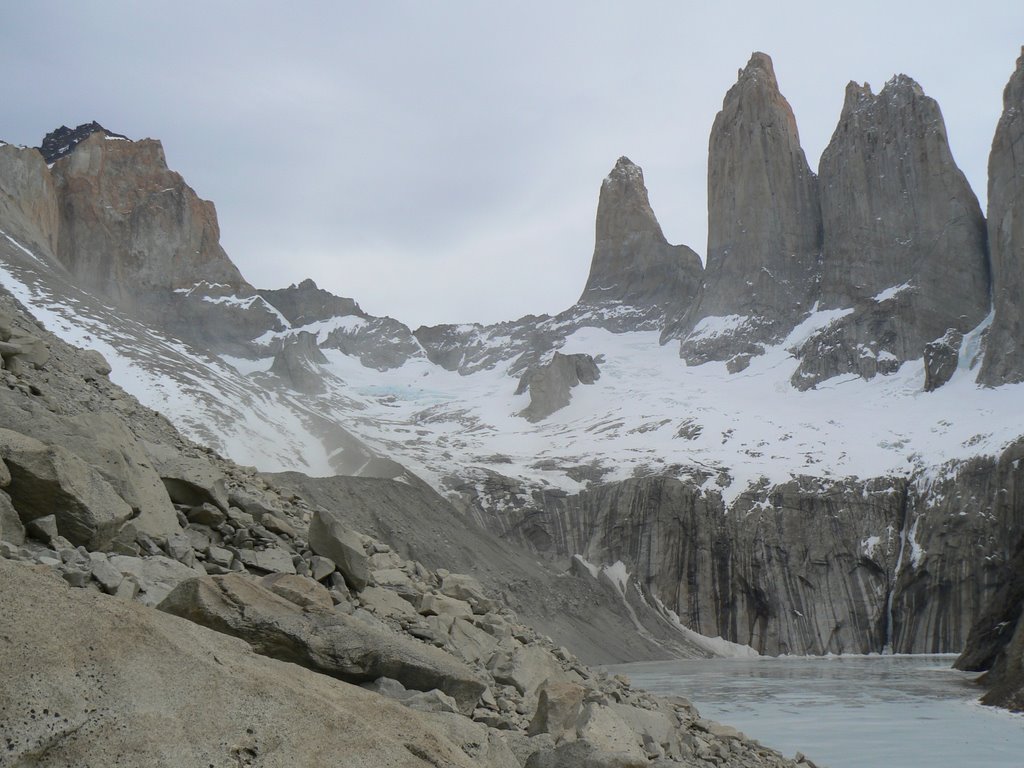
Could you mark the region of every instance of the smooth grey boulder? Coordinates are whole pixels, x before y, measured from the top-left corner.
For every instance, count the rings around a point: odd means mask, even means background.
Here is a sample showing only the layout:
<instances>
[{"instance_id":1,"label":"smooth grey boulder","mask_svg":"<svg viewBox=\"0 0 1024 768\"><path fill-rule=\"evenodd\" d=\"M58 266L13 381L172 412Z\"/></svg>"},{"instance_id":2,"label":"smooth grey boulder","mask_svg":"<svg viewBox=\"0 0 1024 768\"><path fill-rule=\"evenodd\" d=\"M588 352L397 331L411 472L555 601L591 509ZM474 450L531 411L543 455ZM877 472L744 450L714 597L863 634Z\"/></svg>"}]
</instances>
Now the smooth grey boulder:
<instances>
[{"instance_id":1,"label":"smooth grey boulder","mask_svg":"<svg viewBox=\"0 0 1024 768\"><path fill-rule=\"evenodd\" d=\"M58 577L0 559L0 608L6 640L0 644L0 732L5 736L4 761L16 766L86 766L144 765L168 768L257 765L263 768L328 765L350 768L422 768L426 765L472 768L478 764L439 730L433 718L328 676L257 654L240 640L130 602L67 587Z\"/></svg>"},{"instance_id":2,"label":"smooth grey boulder","mask_svg":"<svg viewBox=\"0 0 1024 768\"><path fill-rule=\"evenodd\" d=\"M791 107L780 92L771 58L755 51L728 92L713 125L709 145L708 180L708 247L704 282L698 297L679 322L666 328L663 338L684 338L680 354L691 363L728 359L741 352L759 352L759 345L780 340L812 307L817 287L821 241L821 219L817 179L807 164ZM700 322L706 318L745 318L741 331L708 334ZM686 337L697 330L692 340Z\"/></svg>"},{"instance_id":3,"label":"smooth grey boulder","mask_svg":"<svg viewBox=\"0 0 1024 768\"><path fill-rule=\"evenodd\" d=\"M532 711L536 703L538 690L546 683L571 681L570 677L563 669L551 652L539 645L510 645L507 641L499 645L488 663L489 670L497 682L515 687Z\"/></svg>"},{"instance_id":4,"label":"smooth grey boulder","mask_svg":"<svg viewBox=\"0 0 1024 768\"><path fill-rule=\"evenodd\" d=\"M668 243L651 207L641 168L625 157L620 157L613 169L602 183L596 217L595 247L587 283L578 301L580 305L620 304L637 307L660 306L676 314L685 311L700 287L703 269L699 256L686 245L673 246Z\"/></svg>"},{"instance_id":5,"label":"smooth grey boulder","mask_svg":"<svg viewBox=\"0 0 1024 768\"><path fill-rule=\"evenodd\" d=\"M113 568L136 583L139 588L139 602L147 606L155 606L161 601L179 584L183 581L195 578L201 572L169 557L158 555L143 558L125 555L112 555L107 559Z\"/></svg>"},{"instance_id":6,"label":"smooth grey boulder","mask_svg":"<svg viewBox=\"0 0 1024 768\"><path fill-rule=\"evenodd\" d=\"M373 627L345 614L312 608L303 609L256 583L236 574L194 579L182 583L157 606L164 611L245 640L259 653L290 662L354 683L361 683L387 677L400 681L406 688L425 691L436 688L453 697L463 712L470 713L486 686L471 669L444 652L395 633Z\"/></svg>"},{"instance_id":7,"label":"smooth grey boulder","mask_svg":"<svg viewBox=\"0 0 1024 768\"><path fill-rule=\"evenodd\" d=\"M1024 142L1024 46L1003 93L1003 111L996 129L988 164L988 240L991 257L994 316L979 377L981 383L991 386L1024 381L1024 154L1020 151Z\"/></svg>"},{"instance_id":8,"label":"smooth grey boulder","mask_svg":"<svg viewBox=\"0 0 1024 768\"><path fill-rule=\"evenodd\" d=\"M325 388L318 365L327 363L327 359L319 349L315 334L303 331L285 339L281 349L275 355L270 371L278 376L292 389L307 394L314 394L323 392Z\"/></svg>"},{"instance_id":9,"label":"smooth grey boulder","mask_svg":"<svg viewBox=\"0 0 1024 768\"><path fill-rule=\"evenodd\" d=\"M577 723L580 716L586 689L574 683L549 681L540 687L536 711L527 730L528 734L532 736L542 733L548 733L558 742L575 740Z\"/></svg>"},{"instance_id":10,"label":"smooth grey boulder","mask_svg":"<svg viewBox=\"0 0 1024 768\"><path fill-rule=\"evenodd\" d=\"M133 510L133 524L138 532L157 538L172 535L180 529L172 502L143 445L133 434L123 418L110 412L98 413L81 413L62 420L61 437L53 430L54 442L58 440L99 472Z\"/></svg>"},{"instance_id":11,"label":"smooth grey boulder","mask_svg":"<svg viewBox=\"0 0 1024 768\"><path fill-rule=\"evenodd\" d=\"M300 607L321 607L329 610L333 608L333 602L328 589L318 582L308 577L294 574L282 573L273 573L262 578L260 582L262 586Z\"/></svg>"},{"instance_id":12,"label":"smooth grey boulder","mask_svg":"<svg viewBox=\"0 0 1024 768\"><path fill-rule=\"evenodd\" d=\"M226 479L222 471L209 461L198 457L186 456L165 445L147 444L146 448L172 502L179 504L198 507L209 502L226 513L230 505Z\"/></svg>"},{"instance_id":13,"label":"smooth grey boulder","mask_svg":"<svg viewBox=\"0 0 1024 768\"><path fill-rule=\"evenodd\" d=\"M370 582L371 578L368 559L359 535L348 528L330 512L320 509L315 511L308 532L308 540L311 550L318 555L328 558L333 561L338 571L343 575L348 586L357 591L366 587Z\"/></svg>"},{"instance_id":14,"label":"smooth grey boulder","mask_svg":"<svg viewBox=\"0 0 1024 768\"><path fill-rule=\"evenodd\" d=\"M838 125L822 156L819 170L823 231L820 308L853 310L803 346L798 354L803 360L793 382L802 389L839 374L854 373L867 377L897 369L903 361L921 358L925 345L952 330L962 334L978 325L989 311L989 274L985 222L978 201L952 156L940 108L911 77L899 75L891 79L876 97L868 85L849 84ZM872 346L893 358L888 370L880 370L875 355L861 353Z\"/></svg>"},{"instance_id":15,"label":"smooth grey boulder","mask_svg":"<svg viewBox=\"0 0 1024 768\"><path fill-rule=\"evenodd\" d=\"M97 471L66 449L58 445L49 446L28 436L6 429L0 429L0 454L10 471L12 482L6 489L23 524L48 515L56 515L59 532L75 545L85 545L95 549L103 548L112 541L123 524L133 517L132 509Z\"/></svg>"},{"instance_id":16,"label":"smooth grey boulder","mask_svg":"<svg viewBox=\"0 0 1024 768\"><path fill-rule=\"evenodd\" d=\"M521 377L516 393L520 394L528 390L530 395L530 404L517 414L532 422L540 421L568 405L571 399L571 389L579 384L592 384L600 378L600 371L597 363L592 356L584 354L565 355L556 351L550 362L527 371Z\"/></svg>"},{"instance_id":17,"label":"smooth grey boulder","mask_svg":"<svg viewBox=\"0 0 1024 768\"><path fill-rule=\"evenodd\" d=\"M475 577L466 574L448 573L442 577L440 592L447 597L467 602L476 614L484 614L497 608L497 604L487 596L481 584Z\"/></svg>"}]
</instances>

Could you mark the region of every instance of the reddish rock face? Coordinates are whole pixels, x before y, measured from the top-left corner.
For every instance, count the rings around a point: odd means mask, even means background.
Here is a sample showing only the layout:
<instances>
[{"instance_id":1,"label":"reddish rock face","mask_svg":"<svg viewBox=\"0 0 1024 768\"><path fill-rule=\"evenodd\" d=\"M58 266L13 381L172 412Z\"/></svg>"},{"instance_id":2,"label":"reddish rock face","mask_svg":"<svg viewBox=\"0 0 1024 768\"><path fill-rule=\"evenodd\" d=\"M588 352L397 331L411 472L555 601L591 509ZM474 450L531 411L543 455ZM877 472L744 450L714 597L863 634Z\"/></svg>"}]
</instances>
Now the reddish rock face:
<instances>
[{"instance_id":1,"label":"reddish rock face","mask_svg":"<svg viewBox=\"0 0 1024 768\"><path fill-rule=\"evenodd\" d=\"M1004 109L996 130L989 161L988 210L988 234L992 268L994 316L980 378L983 383L994 386L1024 380L1024 344L1020 341L1024 333L1024 150L1024 47L1004 92Z\"/></svg>"},{"instance_id":2,"label":"reddish rock face","mask_svg":"<svg viewBox=\"0 0 1024 768\"><path fill-rule=\"evenodd\" d=\"M55 163L52 170L60 207L60 228L57 257L82 284L99 292L127 309L137 309L144 296L192 286L200 281L226 284L236 291L252 290L221 248L214 204L201 200L177 173L169 171L161 144L154 140L128 141L97 131L75 147L74 151Z\"/></svg>"}]
</instances>

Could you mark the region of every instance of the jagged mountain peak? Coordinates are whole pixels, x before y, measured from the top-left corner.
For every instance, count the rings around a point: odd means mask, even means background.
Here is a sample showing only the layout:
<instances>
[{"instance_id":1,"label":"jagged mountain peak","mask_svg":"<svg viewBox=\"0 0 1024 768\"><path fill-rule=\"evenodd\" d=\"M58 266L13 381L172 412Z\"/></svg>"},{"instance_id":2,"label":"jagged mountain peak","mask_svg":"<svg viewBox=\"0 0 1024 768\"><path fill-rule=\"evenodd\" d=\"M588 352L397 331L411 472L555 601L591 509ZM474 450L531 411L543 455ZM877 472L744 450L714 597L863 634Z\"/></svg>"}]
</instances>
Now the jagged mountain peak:
<instances>
[{"instance_id":1,"label":"jagged mountain peak","mask_svg":"<svg viewBox=\"0 0 1024 768\"><path fill-rule=\"evenodd\" d=\"M702 268L698 255L686 246L673 246L668 243L650 204L642 169L623 155L602 183L595 222L595 247L590 273L579 303L589 305L616 303L639 308L658 306L678 312L684 310L695 295L700 283Z\"/></svg>"},{"instance_id":2,"label":"jagged mountain peak","mask_svg":"<svg viewBox=\"0 0 1024 768\"><path fill-rule=\"evenodd\" d=\"M751 54L751 56L746 66L738 71L738 80L751 79L755 79L763 77L767 77L769 83L774 89L778 90L778 84L774 68L773 60L767 53L756 51Z\"/></svg>"},{"instance_id":3,"label":"jagged mountain peak","mask_svg":"<svg viewBox=\"0 0 1024 768\"><path fill-rule=\"evenodd\" d=\"M681 354L692 363L730 359L739 351L756 353L765 344L780 341L812 307L818 279L821 230L817 180L806 162L792 109L780 91L769 56L756 52L725 96L722 108L715 118L709 142L708 181L708 242L706 270L701 294L683 319L666 329L665 337L684 337ZM737 318L733 333L710 340L703 332L712 318ZM738 344L737 333L744 337Z\"/></svg>"},{"instance_id":4,"label":"jagged mountain peak","mask_svg":"<svg viewBox=\"0 0 1024 768\"><path fill-rule=\"evenodd\" d=\"M638 180L640 184L643 184L643 178L642 169L632 161L627 156L623 155L618 158L614 167L605 178L605 183L612 183L616 181L630 181L634 182Z\"/></svg>"},{"instance_id":5,"label":"jagged mountain peak","mask_svg":"<svg viewBox=\"0 0 1024 768\"><path fill-rule=\"evenodd\" d=\"M887 81L880 94L880 96L887 94L891 96L898 94L911 94L919 97L925 95L922 87L914 78L902 73L895 75Z\"/></svg>"},{"instance_id":6,"label":"jagged mountain peak","mask_svg":"<svg viewBox=\"0 0 1024 768\"><path fill-rule=\"evenodd\" d=\"M74 129L63 125L46 135L38 148L47 163L52 163L74 150L76 146L94 133L101 133L112 139L129 140L126 136L110 131L95 121L81 124Z\"/></svg>"}]
</instances>

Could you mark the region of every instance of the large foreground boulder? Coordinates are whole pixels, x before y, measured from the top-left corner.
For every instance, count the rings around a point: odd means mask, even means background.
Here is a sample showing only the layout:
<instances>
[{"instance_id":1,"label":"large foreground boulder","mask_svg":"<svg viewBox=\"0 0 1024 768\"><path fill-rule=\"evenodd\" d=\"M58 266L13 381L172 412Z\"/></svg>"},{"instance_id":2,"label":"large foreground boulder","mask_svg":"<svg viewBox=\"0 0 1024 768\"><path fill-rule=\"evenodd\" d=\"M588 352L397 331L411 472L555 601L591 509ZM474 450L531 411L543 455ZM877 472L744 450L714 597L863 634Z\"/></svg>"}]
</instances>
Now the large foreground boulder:
<instances>
[{"instance_id":1,"label":"large foreground boulder","mask_svg":"<svg viewBox=\"0 0 1024 768\"><path fill-rule=\"evenodd\" d=\"M122 525L133 516L133 510L97 471L66 449L58 445L47 445L29 436L6 429L0 429L0 456L10 471L11 483L6 489L23 523L55 514L59 533L75 545L85 545L96 550L110 543Z\"/></svg>"},{"instance_id":2,"label":"large foreground boulder","mask_svg":"<svg viewBox=\"0 0 1024 768\"><path fill-rule=\"evenodd\" d=\"M248 641L258 653L298 664L353 683L363 683L386 677L398 680L407 688L422 691L438 689L454 698L463 712L471 712L486 686L472 670L441 650L363 622L343 613L312 608L305 610L262 586L237 574L190 580L178 585L158 606L161 610Z\"/></svg>"},{"instance_id":3,"label":"large foreground boulder","mask_svg":"<svg viewBox=\"0 0 1024 768\"><path fill-rule=\"evenodd\" d=\"M164 768L193 768L197 766L257 766L268 768L314 765L343 765L349 768L452 766L470 768L476 763L445 738L428 718L387 699L315 672L254 654L245 643L180 619L103 595L68 588L60 578L0 559L0 616L4 617L0 657L0 726L4 765L51 767L68 766L160 766Z\"/></svg>"}]
</instances>

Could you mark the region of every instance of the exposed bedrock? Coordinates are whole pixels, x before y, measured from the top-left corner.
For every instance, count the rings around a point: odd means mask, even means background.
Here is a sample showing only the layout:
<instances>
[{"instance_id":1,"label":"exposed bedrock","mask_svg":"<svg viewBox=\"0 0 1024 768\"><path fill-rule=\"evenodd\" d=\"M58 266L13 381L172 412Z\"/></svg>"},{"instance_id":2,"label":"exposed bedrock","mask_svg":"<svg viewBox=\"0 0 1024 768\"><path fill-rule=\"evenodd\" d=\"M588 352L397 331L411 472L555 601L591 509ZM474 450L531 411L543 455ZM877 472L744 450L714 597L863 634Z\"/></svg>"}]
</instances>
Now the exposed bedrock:
<instances>
[{"instance_id":1,"label":"exposed bedrock","mask_svg":"<svg viewBox=\"0 0 1024 768\"><path fill-rule=\"evenodd\" d=\"M639 307L659 305L676 312L684 311L695 296L700 285L703 269L698 255L686 245L673 246L668 243L651 207L641 168L625 157L620 157L613 169L602 183L597 211L595 247L589 277L578 303L597 305L615 303Z\"/></svg>"},{"instance_id":2,"label":"exposed bedrock","mask_svg":"<svg viewBox=\"0 0 1024 768\"><path fill-rule=\"evenodd\" d=\"M83 285L97 290L125 307L135 307L140 295L152 290L188 288L197 282L224 283L235 289L251 289L219 244L219 228L213 203L201 200L178 174L168 169L161 142L153 140L127 141L97 131L76 146L74 150L53 165L53 175L58 192L61 218L58 257Z\"/></svg>"},{"instance_id":3,"label":"exposed bedrock","mask_svg":"<svg viewBox=\"0 0 1024 768\"><path fill-rule=\"evenodd\" d=\"M600 371L597 363L591 355L583 354L564 355L556 351L549 363L534 368L530 368L521 377L515 394L522 394L528 391L530 396L530 404L517 414L532 422L541 421L570 403L571 397L571 390L579 384L592 384L600 378Z\"/></svg>"},{"instance_id":4,"label":"exposed bedrock","mask_svg":"<svg viewBox=\"0 0 1024 768\"><path fill-rule=\"evenodd\" d=\"M691 348L684 337L705 317L739 316L751 319L745 326L745 342L756 344L780 340L811 307L817 289L821 236L821 221L817 179L808 166L791 107L780 92L770 57L755 52L728 93L712 127L709 148L708 183L708 239L707 264L703 287L694 304L678 323L666 329L666 337L683 337L682 356L695 362L727 359L735 354L732 336L721 336L716 347Z\"/></svg>"},{"instance_id":5,"label":"exposed bedrock","mask_svg":"<svg viewBox=\"0 0 1024 768\"><path fill-rule=\"evenodd\" d=\"M1006 567L1006 580L987 605L972 628L965 647L954 666L965 671L986 672L980 679L988 690L982 699L983 703L1004 707L1017 711L1024 711L1024 622L1020 621L1024 604L1024 539L1018 545L1015 555Z\"/></svg>"},{"instance_id":6,"label":"exposed bedrock","mask_svg":"<svg viewBox=\"0 0 1024 768\"><path fill-rule=\"evenodd\" d=\"M281 350L275 355L270 371L278 376L291 388L297 391L309 394L324 392L323 376L318 366L328 361L319 348L314 334L303 331L283 341Z\"/></svg>"},{"instance_id":7,"label":"exposed bedrock","mask_svg":"<svg viewBox=\"0 0 1024 768\"><path fill-rule=\"evenodd\" d=\"M677 613L686 626L703 634L748 644L763 653L867 653L890 647L897 652L955 652L963 648L969 629L991 595L1005 583L1012 544L1024 529L1024 474L1016 466L1024 451L1017 444L996 460L982 458L944 469L940 479L910 483L902 478L832 481L801 477L785 484L748 491L727 507L717 493L704 493L696 483L664 478L645 478L598 486L572 496L534 492L527 503L500 503L529 493L497 475L469 505L477 519L503 536L554 558L578 554L594 564L624 563L632 581Z\"/></svg>"},{"instance_id":8,"label":"exposed bedrock","mask_svg":"<svg viewBox=\"0 0 1024 768\"><path fill-rule=\"evenodd\" d=\"M36 150L0 143L0 229L3 233L30 250L56 253L59 223L59 208L56 190L51 176L42 157Z\"/></svg>"},{"instance_id":9,"label":"exposed bedrock","mask_svg":"<svg viewBox=\"0 0 1024 768\"><path fill-rule=\"evenodd\" d=\"M1003 95L1004 108L996 130L989 161L988 202L988 234L992 265L994 317L988 336L987 348L979 380L991 386L1024 380L1024 47Z\"/></svg>"},{"instance_id":10,"label":"exposed bedrock","mask_svg":"<svg viewBox=\"0 0 1024 768\"><path fill-rule=\"evenodd\" d=\"M313 280L307 279L283 289L267 290L258 290L260 295L282 313L292 326L299 327L315 322L352 315L363 318L369 317L353 299L338 296L318 287Z\"/></svg>"},{"instance_id":11,"label":"exposed bedrock","mask_svg":"<svg viewBox=\"0 0 1024 768\"><path fill-rule=\"evenodd\" d=\"M904 360L921 358L925 345L952 330L961 334L975 327L989 312L989 274L984 217L974 193L952 157L940 108L913 79L901 74L891 79L876 97L868 85L848 84L840 121L821 159L819 174L823 227L821 308L853 308L850 313L808 341L798 354L804 360L793 382L803 389L837 374L854 373L868 378L898 367ZM888 364L878 365L879 353Z\"/></svg>"}]
</instances>

